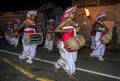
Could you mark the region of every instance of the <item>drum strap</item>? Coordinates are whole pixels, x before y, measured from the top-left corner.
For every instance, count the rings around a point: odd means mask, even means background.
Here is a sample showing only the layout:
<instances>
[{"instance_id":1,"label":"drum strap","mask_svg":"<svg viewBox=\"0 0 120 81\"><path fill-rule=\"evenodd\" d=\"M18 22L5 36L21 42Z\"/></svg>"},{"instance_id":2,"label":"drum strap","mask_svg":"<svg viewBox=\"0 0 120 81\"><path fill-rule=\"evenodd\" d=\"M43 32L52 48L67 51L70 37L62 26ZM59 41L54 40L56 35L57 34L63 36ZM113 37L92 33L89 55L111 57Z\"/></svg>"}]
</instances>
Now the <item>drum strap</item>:
<instances>
[{"instance_id":1,"label":"drum strap","mask_svg":"<svg viewBox=\"0 0 120 81\"><path fill-rule=\"evenodd\" d=\"M75 38L78 43L80 44L80 42Z\"/></svg>"}]
</instances>

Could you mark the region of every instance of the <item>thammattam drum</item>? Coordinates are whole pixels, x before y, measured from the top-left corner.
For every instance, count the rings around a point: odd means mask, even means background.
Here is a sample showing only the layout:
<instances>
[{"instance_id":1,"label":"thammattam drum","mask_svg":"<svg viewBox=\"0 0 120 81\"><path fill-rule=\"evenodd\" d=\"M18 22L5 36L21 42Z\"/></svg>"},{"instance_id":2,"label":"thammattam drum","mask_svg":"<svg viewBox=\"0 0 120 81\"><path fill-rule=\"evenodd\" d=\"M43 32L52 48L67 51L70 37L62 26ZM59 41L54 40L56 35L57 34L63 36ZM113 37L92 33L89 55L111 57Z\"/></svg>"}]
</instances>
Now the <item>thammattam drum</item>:
<instances>
[{"instance_id":1,"label":"thammattam drum","mask_svg":"<svg viewBox=\"0 0 120 81\"><path fill-rule=\"evenodd\" d=\"M85 45L85 38L81 35L77 35L77 36L69 38L66 42L67 43L65 43L68 50L73 51L77 51L78 50Z\"/></svg>"},{"instance_id":2,"label":"thammattam drum","mask_svg":"<svg viewBox=\"0 0 120 81\"><path fill-rule=\"evenodd\" d=\"M43 37L42 33L37 33L33 34L25 34L24 37L24 43L25 45L36 44L42 44L43 42Z\"/></svg>"}]
</instances>

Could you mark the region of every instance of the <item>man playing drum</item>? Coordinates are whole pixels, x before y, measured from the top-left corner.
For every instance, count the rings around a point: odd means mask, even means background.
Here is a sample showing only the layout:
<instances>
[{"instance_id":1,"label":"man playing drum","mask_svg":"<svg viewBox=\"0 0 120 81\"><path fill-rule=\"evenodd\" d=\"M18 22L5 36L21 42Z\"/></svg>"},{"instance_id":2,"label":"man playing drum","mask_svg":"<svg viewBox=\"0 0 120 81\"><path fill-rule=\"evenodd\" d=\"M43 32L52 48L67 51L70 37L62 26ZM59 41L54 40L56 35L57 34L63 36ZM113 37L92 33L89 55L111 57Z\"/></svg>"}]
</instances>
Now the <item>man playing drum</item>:
<instances>
[{"instance_id":1,"label":"man playing drum","mask_svg":"<svg viewBox=\"0 0 120 81\"><path fill-rule=\"evenodd\" d=\"M33 10L31 10L27 12L27 16L25 20L24 22L23 20L23 22L20 26L18 30L19 33L20 29L24 27L24 32L22 40L23 46L23 48L22 55L18 56L20 57L18 58L22 60L27 58L26 62L30 64L34 63L33 62L32 59L35 57L37 45L35 44L26 45L24 39L26 38L24 36L28 34L35 34L36 32L36 26L34 25L36 25L34 21L35 17L36 17L37 11Z\"/></svg>"},{"instance_id":2,"label":"man playing drum","mask_svg":"<svg viewBox=\"0 0 120 81\"><path fill-rule=\"evenodd\" d=\"M19 26L20 26L20 22L22 22L18 19L16 19L14 25L13 23L13 27L11 31L11 43L10 44L15 46L16 48L18 46L19 42L19 35L17 36L15 36L15 32L16 33Z\"/></svg>"},{"instance_id":3,"label":"man playing drum","mask_svg":"<svg viewBox=\"0 0 120 81\"><path fill-rule=\"evenodd\" d=\"M11 46L11 41L12 37L11 36L11 32L13 28L13 25L11 21L10 21L6 24L5 29L5 38Z\"/></svg>"},{"instance_id":4,"label":"man playing drum","mask_svg":"<svg viewBox=\"0 0 120 81\"><path fill-rule=\"evenodd\" d=\"M60 33L62 33L62 38L61 40L57 42L57 48L59 49L60 57L57 62L56 61L54 65L55 67L55 72L59 72L57 71L62 68L63 70L64 68L64 70L69 77L67 78L77 80L79 80L74 76L75 72L75 64L77 57L77 52L79 51L71 51L67 50L66 45L65 47L65 42L71 37L77 36L76 35L76 30L77 32L80 28L81 27L77 27L75 30L75 25L77 26L79 25L74 22L75 14L77 7L76 5L68 8L67 8L63 14L62 18L61 19L62 21L55 30L55 32Z\"/></svg>"},{"instance_id":5,"label":"man playing drum","mask_svg":"<svg viewBox=\"0 0 120 81\"><path fill-rule=\"evenodd\" d=\"M46 26L48 27L46 27L44 32L46 37L45 39L45 43L44 48L48 49L48 53L49 52L53 50L53 46L55 37L55 29L54 20L52 19L49 20L49 25Z\"/></svg>"},{"instance_id":6,"label":"man playing drum","mask_svg":"<svg viewBox=\"0 0 120 81\"><path fill-rule=\"evenodd\" d=\"M106 16L106 14L104 13L100 13L102 14L98 14L97 18L97 22L95 23L93 29L94 27L93 31L95 32L94 42L95 40L95 48L92 52L91 54L90 52L90 56L93 57L97 57L99 61L103 61L105 59L103 58L105 51L105 47L106 49L105 43L102 42L101 39L104 35L107 30L107 26L106 28L103 22ZM107 40L108 40L108 39L107 38Z\"/></svg>"}]
</instances>

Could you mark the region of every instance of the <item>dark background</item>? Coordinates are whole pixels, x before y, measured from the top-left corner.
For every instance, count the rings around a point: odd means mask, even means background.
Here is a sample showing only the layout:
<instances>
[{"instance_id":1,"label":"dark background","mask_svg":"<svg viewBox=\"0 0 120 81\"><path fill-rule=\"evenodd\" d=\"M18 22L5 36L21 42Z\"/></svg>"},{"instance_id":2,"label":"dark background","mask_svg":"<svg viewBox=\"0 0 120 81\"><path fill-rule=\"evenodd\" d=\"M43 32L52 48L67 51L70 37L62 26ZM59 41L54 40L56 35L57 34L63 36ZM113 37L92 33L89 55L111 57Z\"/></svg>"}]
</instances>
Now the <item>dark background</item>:
<instances>
[{"instance_id":1,"label":"dark background","mask_svg":"<svg viewBox=\"0 0 120 81\"><path fill-rule=\"evenodd\" d=\"M49 3L51 3L56 6L61 6L63 10L67 8L69 6L71 6L73 2L76 4L80 7L85 7L86 5L85 3L87 2L85 1L90 2L97 2L97 0L5 0L0 0L0 13L3 12L18 11L27 10L36 9L40 8L43 4L51 2ZM99 2L99 6L116 5L114 4L120 3L120 0L100 0ZM95 4L92 5L93 6L96 6L96 4ZM90 7L91 5L87 5ZM78 3L79 1L79 5ZM82 6L79 6L80 5Z\"/></svg>"},{"instance_id":2,"label":"dark background","mask_svg":"<svg viewBox=\"0 0 120 81\"><path fill-rule=\"evenodd\" d=\"M0 1L0 14L2 12L6 12L11 11L9 12L14 11L28 10L33 9L37 9L43 5L44 4L50 2L54 4L56 6L61 6L63 10L69 6L73 5L72 4L72 0L3 0L5 1Z\"/></svg>"}]
</instances>

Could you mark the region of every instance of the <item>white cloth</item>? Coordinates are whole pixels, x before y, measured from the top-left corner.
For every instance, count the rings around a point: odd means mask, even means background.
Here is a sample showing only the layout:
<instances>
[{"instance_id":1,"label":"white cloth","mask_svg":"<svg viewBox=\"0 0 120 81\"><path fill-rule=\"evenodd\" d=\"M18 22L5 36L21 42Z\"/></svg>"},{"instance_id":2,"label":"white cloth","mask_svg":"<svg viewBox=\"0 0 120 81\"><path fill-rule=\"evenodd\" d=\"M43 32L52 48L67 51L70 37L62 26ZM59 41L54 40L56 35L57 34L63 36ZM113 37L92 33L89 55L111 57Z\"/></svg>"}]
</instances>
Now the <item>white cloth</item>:
<instances>
[{"instance_id":1,"label":"white cloth","mask_svg":"<svg viewBox=\"0 0 120 81\"><path fill-rule=\"evenodd\" d=\"M21 54L22 58L34 59L36 53L37 45L38 44L35 44L25 45L24 40L24 36L23 36L22 40L23 46L22 56ZM29 29L32 30L29 28L24 30L28 30L29 32Z\"/></svg>"},{"instance_id":2,"label":"white cloth","mask_svg":"<svg viewBox=\"0 0 120 81\"><path fill-rule=\"evenodd\" d=\"M35 57L37 45L36 44L26 45L25 45L23 40L25 39L23 37L22 41L23 45L23 49L21 57L22 56L23 58L27 58L32 59Z\"/></svg>"},{"instance_id":3,"label":"white cloth","mask_svg":"<svg viewBox=\"0 0 120 81\"><path fill-rule=\"evenodd\" d=\"M64 43L61 41L59 41L59 43L57 47L59 49L60 57L56 63L55 61L55 67L58 69L63 68L68 75L71 75L75 74L75 64L77 57L77 52L68 52L64 47Z\"/></svg>"},{"instance_id":4,"label":"white cloth","mask_svg":"<svg viewBox=\"0 0 120 81\"><path fill-rule=\"evenodd\" d=\"M92 52L91 54L95 56L95 57L99 57L104 56L105 51L105 47L106 48L104 44L100 42L101 34L103 33L99 32L96 32L95 40L96 46L96 47Z\"/></svg>"},{"instance_id":5,"label":"white cloth","mask_svg":"<svg viewBox=\"0 0 120 81\"><path fill-rule=\"evenodd\" d=\"M17 37L13 37L12 39L11 37L11 44L13 44L16 48L18 45L19 41L19 37L15 38Z\"/></svg>"},{"instance_id":6,"label":"white cloth","mask_svg":"<svg viewBox=\"0 0 120 81\"><path fill-rule=\"evenodd\" d=\"M19 43L19 37L15 38L17 37L10 37L10 36L5 34L5 37L7 41L8 41L10 45L15 45L13 46L17 47Z\"/></svg>"},{"instance_id":7,"label":"white cloth","mask_svg":"<svg viewBox=\"0 0 120 81\"><path fill-rule=\"evenodd\" d=\"M95 36L91 36L91 44L90 48L93 49L95 49L96 45L95 44Z\"/></svg>"},{"instance_id":8,"label":"white cloth","mask_svg":"<svg viewBox=\"0 0 120 81\"><path fill-rule=\"evenodd\" d=\"M44 48L47 48L49 52L50 51L53 50L53 46L54 42L53 40L47 40L46 38Z\"/></svg>"},{"instance_id":9,"label":"white cloth","mask_svg":"<svg viewBox=\"0 0 120 81\"><path fill-rule=\"evenodd\" d=\"M58 41L57 44L57 48L59 49L60 57L56 63L55 61L55 67L58 69L63 68L68 75L72 75L75 74L75 63L77 59L77 53L79 52L75 51L71 52L67 51L64 47L65 47L64 44L64 42L62 41ZM70 26L67 26L62 28L65 29L73 28L73 32L74 30L73 35L74 36L76 36L76 31L74 27Z\"/></svg>"},{"instance_id":10,"label":"white cloth","mask_svg":"<svg viewBox=\"0 0 120 81\"><path fill-rule=\"evenodd\" d=\"M10 44L11 40L11 37L10 36L5 34L5 38Z\"/></svg>"}]
</instances>

